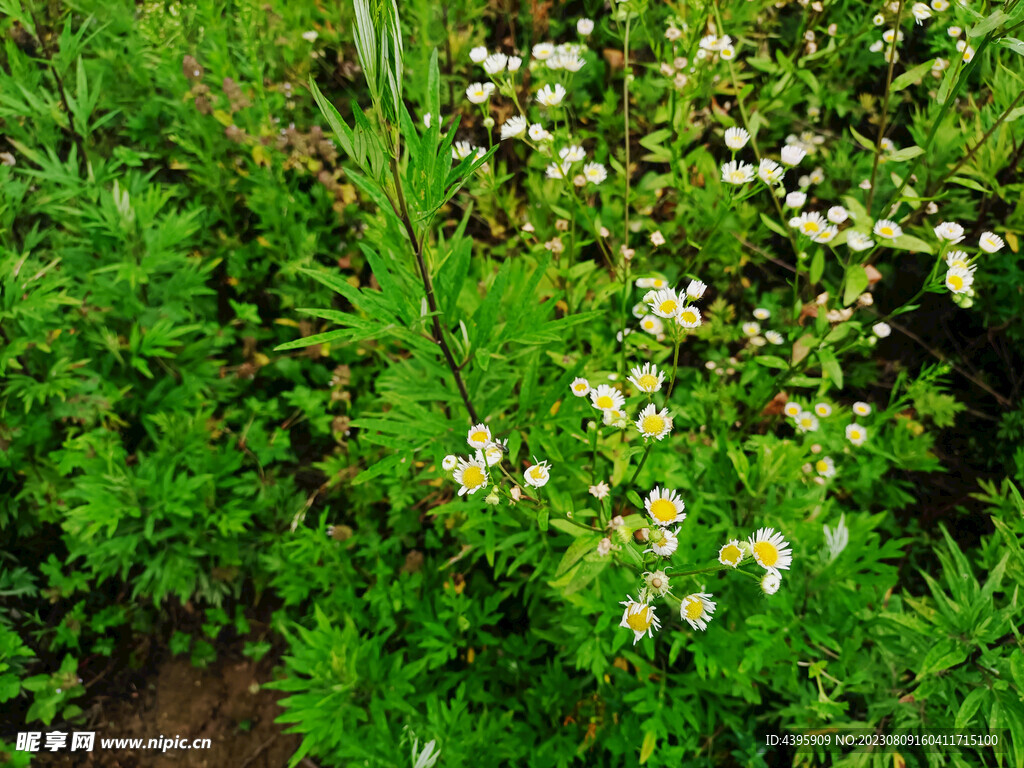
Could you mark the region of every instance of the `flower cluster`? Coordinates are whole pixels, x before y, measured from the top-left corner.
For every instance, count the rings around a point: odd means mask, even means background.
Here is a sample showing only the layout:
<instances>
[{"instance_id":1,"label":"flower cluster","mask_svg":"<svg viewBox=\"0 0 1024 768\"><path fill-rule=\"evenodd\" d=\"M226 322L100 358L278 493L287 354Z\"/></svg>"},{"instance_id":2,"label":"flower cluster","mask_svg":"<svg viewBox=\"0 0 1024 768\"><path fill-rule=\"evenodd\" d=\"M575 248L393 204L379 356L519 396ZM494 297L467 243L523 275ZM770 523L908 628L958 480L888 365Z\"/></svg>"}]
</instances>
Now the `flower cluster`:
<instances>
[{"instance_id":1,"label":"flower cluster","mask_svg":"<svg viewBox=\"0 0 1024 768\"><path fill-rule=\"evenodd\" d=\"M507 440L494 439L489 427L482 423L471 426L467 434L467 443L475 452L466 458L451 454L444 457L441 467L447 472L452 473L452 478L459 486L458 496L471 495L493 484L492 469L496 468L510 479L513 479L501 466L508 452ZM524 484L534 488L540 488L546 485L550 478L550 462L535 460L523 473ZM522 498L522 489L517 485L513 485L508 493L512 504ZM500 500L499 489L495 486L485 500L489 504L497 504Z\"/></svg>"}]
</instances>

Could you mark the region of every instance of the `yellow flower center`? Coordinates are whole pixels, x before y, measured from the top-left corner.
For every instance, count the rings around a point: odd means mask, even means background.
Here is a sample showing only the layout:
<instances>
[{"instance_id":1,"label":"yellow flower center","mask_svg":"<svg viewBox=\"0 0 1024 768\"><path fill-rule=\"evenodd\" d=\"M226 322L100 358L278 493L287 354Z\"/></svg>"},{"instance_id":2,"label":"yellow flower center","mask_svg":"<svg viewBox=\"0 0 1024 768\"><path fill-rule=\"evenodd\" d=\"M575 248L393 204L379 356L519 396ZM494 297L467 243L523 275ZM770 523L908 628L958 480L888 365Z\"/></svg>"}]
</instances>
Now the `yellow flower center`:
<instances>
[{"instance_id":1,"label":"yellow flower center","mask_svg":"<svg viewBox=\"0 0 1024 768\"><path fill-rule=\"evenodd\" d=\"M676 506L672 501L665 499L660 499L653 501L650 507L650 511L653 517L658 521L667 522L674 520L677 515L677 510Z\"/></svg>"},{"instance_id":2,"label":"yellow flower center","mask_svg":"<svg viewBox=\"0 0 1024 768\"><path fill-rule=\"evenodd\" d=\"M545 476L545 472L543 468L539 466L534 466L530 471L531 479L536 480L542 480Z\"/></svg>"},{"instance_id":3,"label":"yellow flower center","mask_svg":"<svg viewBox=\"0 0 1024 768\"><path fill-rule=\"evenodd\" d=\"M726 563L731 564L738 562L742 559L742 551L735 545L730 544L723 548L721 555L721 559L725 561Z\"/></svg>"},{"instance_id":4,"label":"yellow flower center","mask_svg":"<svg viewBox=\"0 0 1024 768\"><path fill-rule=\"evenodd\" d=\"M801 421L801 425L808 428L812 426L813 422L810 418L809 418L804 417Z\"/></svg>"},{"instance_id":5,"label":"yellow flower center","mask_svg":"<svg viewBox=\"0 0 1024 768\"><path fill-rule=\"evenodd\" d=\"M642 431L646 434L659 434L665 429L665 420L659 415L653 414L643 418L641 425Z\"/></svg>"},{"instance_id":6,"label":"yellow flower center","mask_svg":"<svg viewBox=\"0 0 1024 768\"><path fill-rule=\"evenodd\" d=\"M691 310L685 310L681 316L682 320L687 323L695 323L697 320L696 314Z\"/></svg>"},{"instance_id":7,"label":"yellow flower center","mask_svg":"<svg viewBox=\"0 0 1024 768\"><path fill-rule=\"evenodd\" d=\"M828 471L829 467L828 462L822 460L817 461L815 466L817 471L820 473L824 473Z\"/></svg>"},{"instance_id":8,"label":"yellow flower center","mask_svg":"<svg viewBox=\"0 0 1024 768\"><path fill-rule=\"evenodd\" d=\"M672 314L676 309L678 305L676 301L672 300L667 300L662 302L659 306L660 311L666 314Z\"/></svg>"},{"instance_id":9,"label":"yellow flower center","mask_svg":"<svg viewBox=\"0 0 1024 768\"><path fill-rule=\"evenodd\" d=\"M628 613L626 622L630 628L638 632L643 632L650 628L652 623L649 606L645 606L635 613Z\"/></svg>"},{"instance_id":10,"label":"yellow flower center","mask_svg":"<svg viewBox=\"0 0 1024 768\"><path fill-rule=\"evenodd\" d=\"M472 434L471 439L474 442L478 442L483 443L488 441L488 434L484 431L477 431Z\"/></svg>"},{"instance_id":11,"label":"yellow flower center","mask_svg":"<svg viewBox=\"0 0 1024 768\"><path fill-rule=\"evenodd\" d=\"M949 275L947 278L947 282L951 288L955 291L959 291L963 289L964 282L961 276L957 275Z\"/></svg>"},{"instance_id":12,"label":"yellow flower center","mask_svg":"<svg viewBox=\"0 0 1024 768\"><path fill-rule=\"evenodd\" d=\"M663 288L667 284L664 280L656 278L653 282L653 288Z\"/></svg>"},{"instance_id":13,"label":"yellow flower center","mask_svg":"<svg viewBox=\"0 0 1024 768\"><path fill-rule=\"evenodd\" d=\"M575 385L574 389L580 392L584 391L587 387L587 385L582 383L580 383Z\"/></svg>"},{"instance_id":14,"label":"yellow flower center","mask_svg":"<svg viewBox=\"0 0 1024 768\"><path fill-rule=\"evenodd\" d=\"M803 228L805 233L814 233L819 231L820 227L815 221L809 221L804 224Z\"/></svg>"},{"instance_id":15,"label":"yellow flower center","mask_svg":"<svg viewBox=\"0 0 1024 768\"><path fill-rule=\"evenodd\" d=\"M760 563L765 567L772 567L778 562L778 550L771 542L765 541L755 543L753 549L758 558Z\"/></svg>"},{"instance_id":16,"label":"yellow flower center","mask_svg":"<svg viewBox=\"0 0 1024 768\"><path fill-rule=\"evenodd\" d=\"M861 434L859 430L853 430L850 432L850 436L851 440L858 440L861 438Z\"/></svg>"},{"instance_id":17,"label":"yellow flower center","mask_svg":"<svg viewBox=\"0 0 1024 768\"><path fill-rule=\"evenodd\" d=\"M884 236L889 237L893 236L893 228L886 226L880 227L879 233Z\"/></svg>"},{"instance_id":18,"label":"yellow flower center","mask_svg":"<svg viewBox=\"0 0 1024 768\"><path fill-rule=\"evenodd\" d=\"M687 618L694 621L700 618L703 612L704 606L700 600L691 600L686 606L684 610Z\"/></svg>"},{"instance_id":19,"label":"yellow flower center","mask_svg":"<svg viewBox=\"0 0 1024 768\"><path fill-rule=\"evenodd\" d=\"M480 486L486 481L486 476L482 469L476 466L469 466L464 471L462 475L462 485L468 488L475 488Z\"/></svg>"},{"instance_id":20,"label":"yellow flower center","mask_svg":"<svg viewBox=\"0 0 1024 768\"><path fill-rule=\"evenodd\" d=\"M653 390L658 384L658 378L651 374L645 374L638 378L639 387L645 390Z\"/></svg>"},{"instance_id":21,"label":"yellow flower center","mask_svg":"<svg viewBox=\"0 0 1024 768\"><path fill-rule=\"evenodd\" d=\"M612 399L609 395L603 395L597 398L596 403L597 407L601 409L609 409L613 407L614 403Z\"/></svg>"}]
</instances>

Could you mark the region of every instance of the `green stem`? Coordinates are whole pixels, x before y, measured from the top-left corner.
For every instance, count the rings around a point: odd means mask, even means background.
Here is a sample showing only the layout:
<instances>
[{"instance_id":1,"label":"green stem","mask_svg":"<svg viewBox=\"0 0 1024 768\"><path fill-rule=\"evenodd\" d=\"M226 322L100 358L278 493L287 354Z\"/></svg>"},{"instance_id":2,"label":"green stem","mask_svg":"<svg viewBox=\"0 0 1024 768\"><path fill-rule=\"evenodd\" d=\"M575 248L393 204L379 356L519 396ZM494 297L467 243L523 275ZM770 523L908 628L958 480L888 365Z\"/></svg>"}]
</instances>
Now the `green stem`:
<instances>
[{"instance_id":1,"label":"green stem","mask_svg":"<svg viewBox=\"0 0 1024 768\"><path fill-rule=\"evenodd\" d=\"M876 143L866 207L868 214L871 215L872 205L874 199L876 178L881 152L881 145L887 125L889 100L891 95L891 86L896 58L896 48L899 41L901 20L904 7L904 0L899 0L895 24L893 31L893 38L889 51L889 63L881 115L879 121L879 128Z\"/></svg>"},{"instance_id":2,"label":"green stem","mask_svg":"<svg viewBox=\"0 0 1024 768\"><path fill-rule=\"evenodd\" d=\"M649 443L646 447L641 460L629 482L630 487L634 484L648 457L653 447L653 443Z\"/></svg>"}]
</instances>

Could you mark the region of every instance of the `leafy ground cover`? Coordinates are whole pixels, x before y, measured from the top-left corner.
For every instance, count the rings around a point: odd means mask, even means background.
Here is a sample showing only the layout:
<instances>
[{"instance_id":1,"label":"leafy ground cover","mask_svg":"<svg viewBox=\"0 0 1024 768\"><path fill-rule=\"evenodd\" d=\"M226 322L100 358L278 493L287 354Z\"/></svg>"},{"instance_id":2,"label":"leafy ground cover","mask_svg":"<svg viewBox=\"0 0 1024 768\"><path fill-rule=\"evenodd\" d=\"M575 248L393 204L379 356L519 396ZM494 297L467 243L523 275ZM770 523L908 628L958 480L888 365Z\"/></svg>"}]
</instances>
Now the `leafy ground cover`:
<instances>
[{"instance_id":1,"label":"leafy ground cover","mask_svg":"<svg viewBox=\"0 0 1024 768\"><path fill-rule=\"evenodd\" d=\"M74 758L18 749L23 732L191 729L203 712L221 765L576 765L1024 765L1024 667L1019 590L1024 581L1024 468L1021 121L1024 116L1024 3L697 2L529 3L255 3L2 0L0 71L0 587L0 749L15 766ZM858 750L768 743L772 734L937 734L957 730L999 745ZM96 764L157 765L147 755L112 752Z\"/></svg>"}]
</instances>

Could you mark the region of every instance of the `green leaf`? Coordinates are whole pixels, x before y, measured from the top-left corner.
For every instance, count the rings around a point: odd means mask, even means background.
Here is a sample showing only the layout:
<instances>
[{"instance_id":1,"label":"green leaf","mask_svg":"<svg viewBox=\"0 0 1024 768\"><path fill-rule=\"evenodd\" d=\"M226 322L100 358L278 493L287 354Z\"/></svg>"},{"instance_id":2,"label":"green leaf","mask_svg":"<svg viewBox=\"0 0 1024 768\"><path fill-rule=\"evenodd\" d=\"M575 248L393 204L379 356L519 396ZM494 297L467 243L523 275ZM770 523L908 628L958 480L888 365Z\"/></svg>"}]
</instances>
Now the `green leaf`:
<instances>
[{"instance_id":1,"label":"green leaf","mask_svg":"<svg viewBox=\"0 0 1024 768\"><path fill-rule=\"evenodd\" d=\"M988 693L988 689L983 687L979 687L970 692L964 699L956 715L955 720L954 728L958 730L962 729L970 725L972 719L982 703L987 697Z\"/></svg>"},{"instance_id":2,"label":"green leaf","mask_svg":"<svg viewBox=\"0 0 1024 768\"><path fill-rule=\"evenodd\" d=\"M897 250L904 250L932 254L934 249L932 245L915 237L905 234L903 234L893 240L885 240L882 244Z\"/></svg>"},{"instance_id":3,"label":"green leaf","mask_svg":"<svg viewBox=\"0 0 1024 768\"><path fill-rule=\"evenodd\" d=\"M597 545L602 538L602 534L598 533L584 533L574 540L566 550L556 570L555 574L556 578L564 574L582 558L587 554L596 550Z\"/></svg>"},{"instance_id":4,"label":"green leaf","mask_svg":"<svg viewBox=\"0 0 1024 768\"><path fill-rule=\"evenodd\" d=\"M920 81L923 76L931 71L934 60L928 60L904 72L893 80L890 86L890 92L894 93L902 90L913 83Z\"/></svg>"},{"instance_id":5,"label":"green leaf","mask_svg":"<svg viewBox=\"0 0 1024 768\"><path fill-rule=\"evenodd\" d=\"M874 152L876 151L876 144L864 136L851 126L849 128L854 138L861 146L869 151Z\"/></svg>"},{"instance_id":6,"label":"green leaf","mask_svg":"<svg viewBox=\"0 0 1024 768\"><path fill-rule=\"evenodd\" d=\"M887 155L885 158L887 162L904 162L924 154L924 149L918 146L911 146L896 151Z\"/></svg>"},{"instance_id":7,"label":"green leaf","mask_svg":"<svg viewBox=\"0 0 1024 768\"><path fill-rule=\"evenodd\" d=\"M869 283L869 278L864 268L860 265L851 265L846 276L846 282L844 291L843 304L847 306L853 303L863 292Z\"/></svg>"},{"instance_id":8,"label":"green leaf","mask_svg":"<svg viewBox=\"0 0 1024 768\"><path fill-rule=\"evenodd\" d=\"M1005 37L998 40L1000 44L1008 48L1018 54L1024 57L1024 42L1019 39L1010 37Z\"/></svg>"},{"instance_id":9,"label":"green leaf","mask_svg":"<svg viewBox=\"0 0 1024 768\"><path fill-rule=\"evenodd\" d=\"M838 389L843 389L843 374L839 363L831 349L826 347L822 347L817 351L817 356L822 368L823 375L832 381Z\"/></svg>"},{"instance_id":10,"label":"green leaf","mask_svg":"<svg viewBox=\"0 0 1024 768\"><path fill-rule=\"evenodd\" d=\"M823 274L825 263L824 251L817 248L812 259L809 271L809 278L811 285L815 285L820 281Z\"/></svg>"},{"instance_id":11,"label":"green leaf","mask_svg":"<svg viewBox=\"0 0 1024 768\"><path fill-rule=\"evenodd\" d=\"M777 222L770 218L765 214L761 212L760 217L762 222L770 230L783 237L788 237L786 230Z\"/></svg>"},{"instance_id":12,"label":"green leaf","mask_svg":"<svg viewBox=\"0 0 1024 768\"><path fill-rule=\"evenodd\" d=\"M967 38L981 37L994 30L1005 22L1010 19L1010 16L1000 9L993 12L979 23L970 28L967 32Z\"/></svg>"},{"instance_id":13,"label":"green leaf","mask_svg":"<svg viewBox=\"0 0 1024 768\"><path fill-rule=\"evenodd\" d=\"M788 369L789 365L786 360L780 357L771 355L760 355L754 358L755 362L765 367L777 369Z\"/></svg>"},{"instance_id":14,"label":"green leaf","mask_svg":"<svg viewBox=\"0 0 1024 768\"><path fill-rule=\"evenodd\" d=\"M644 764L653 754L657 745L657 737L654 731L647 731L642 742L639 757L639 764Z\"/></svg>"}]
</instances>

